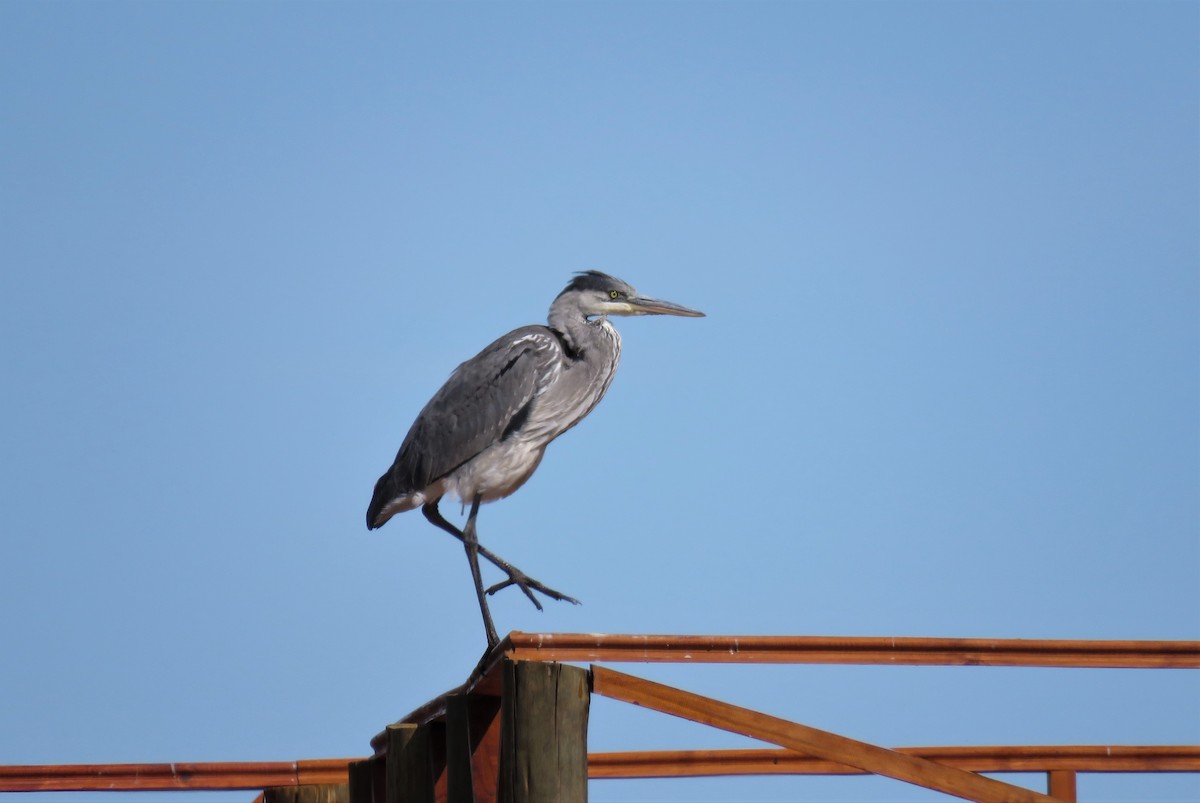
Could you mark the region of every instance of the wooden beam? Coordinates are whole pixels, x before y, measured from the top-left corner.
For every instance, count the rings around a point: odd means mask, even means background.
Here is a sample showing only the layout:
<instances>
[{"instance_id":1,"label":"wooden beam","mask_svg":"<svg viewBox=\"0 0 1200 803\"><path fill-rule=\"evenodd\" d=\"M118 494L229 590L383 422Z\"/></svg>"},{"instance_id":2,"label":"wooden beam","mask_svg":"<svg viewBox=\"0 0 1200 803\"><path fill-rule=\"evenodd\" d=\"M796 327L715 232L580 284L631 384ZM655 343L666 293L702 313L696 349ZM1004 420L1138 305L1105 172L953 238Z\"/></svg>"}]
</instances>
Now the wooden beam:
<instances>
[{"instance_id":1,"label":"wooden beam","mask_svg":"<svg viewBox=\"0 0 1200 803\"><path fill-rule=\"evenodd\" d=\"M504 662L501 718L500 797L505 803L561 803L587 800L587 728L590 697L588 673L584 669L553 663L527 662Z\"/></svg>"},{"instance_id":2,"label":"wooden beam","mask_svg":"<svg viewBox=\"0 0 1200 803\"><path fill-rule=\"evenodd\" d=\"M979 803L1051 803L1055 798L955 768L838 735L597 666L592 666L594 693L688 719L878 774Z\"/></svg>"},{"instance_id":3,"label":"wooden beam","mask_svg":"<svg viewBox=\"0 0 1200 803\"><path fill-rule=\"evenodd\" d=\"M767 636L570 634L516 633L511 632L500 645L513 660L597 662L758 663L888 665L952 665L1117 668L1200 668L1200 641L1037 640L1011 639L880 637Z\"/></svg>"},{"instance_id":4,"label":"wooden beam","mask_svg":"<svg viewBox=\"0 0 1200 803\"><path fill-rule=\"evenodd\" d=\"M1200 746L973 746L969 747L901 747L894 751L972 772L1048 772L1062 771L1085 772L1200 772ZM737 749L733 750L687 750L600 752L589 754L589 777L594 778L653 778L752 775L842 775L865 774L864 770L787 749Z\"/></svg>"}]
</instances>

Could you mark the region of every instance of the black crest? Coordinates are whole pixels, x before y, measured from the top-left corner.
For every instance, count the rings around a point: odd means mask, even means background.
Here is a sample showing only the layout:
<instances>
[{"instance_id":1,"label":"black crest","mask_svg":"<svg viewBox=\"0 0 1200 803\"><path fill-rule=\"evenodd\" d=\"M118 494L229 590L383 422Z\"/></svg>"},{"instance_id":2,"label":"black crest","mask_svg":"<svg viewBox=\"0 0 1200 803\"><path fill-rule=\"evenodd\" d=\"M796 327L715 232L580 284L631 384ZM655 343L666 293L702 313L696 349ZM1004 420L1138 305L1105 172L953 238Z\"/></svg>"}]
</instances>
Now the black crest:
<instances>
[{"instance_id":1,"label":"black crest","mask_svg":"<svg viewBox=\"0 0 1200 803\"><path fill-rule=\"evenodd\" d=\"M573 291L587 291L592 290L602 292L607 292L611 290L618 290L624 294L631 295L635 292L631 286L621 280L597 270L579 271L559 295Z\"/></svg>"}]
</instances>

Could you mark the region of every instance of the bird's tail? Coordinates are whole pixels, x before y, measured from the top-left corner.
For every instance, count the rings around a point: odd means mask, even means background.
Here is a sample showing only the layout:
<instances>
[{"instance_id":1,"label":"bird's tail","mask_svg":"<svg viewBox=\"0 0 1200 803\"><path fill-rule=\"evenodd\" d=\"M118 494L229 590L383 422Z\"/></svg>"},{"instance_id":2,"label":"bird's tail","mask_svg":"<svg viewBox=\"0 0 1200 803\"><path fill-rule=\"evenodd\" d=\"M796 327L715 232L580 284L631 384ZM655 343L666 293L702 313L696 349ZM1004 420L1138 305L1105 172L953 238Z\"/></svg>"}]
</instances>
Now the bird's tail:
<instances>
[{"instance_id":1,"label":"bird's tail","mask_svg":"<svg viewBox=\"0 0 1200 803\"><path fill-rule=\"evenodd\" d=\"M388 471L379 478L375 486L373 495L366 514L366 522L368 529L372 530L381 527L394 515L402 510L412 509L403 505L412 494L398 482L393 471Z\"/></svg>"}]
</instances>

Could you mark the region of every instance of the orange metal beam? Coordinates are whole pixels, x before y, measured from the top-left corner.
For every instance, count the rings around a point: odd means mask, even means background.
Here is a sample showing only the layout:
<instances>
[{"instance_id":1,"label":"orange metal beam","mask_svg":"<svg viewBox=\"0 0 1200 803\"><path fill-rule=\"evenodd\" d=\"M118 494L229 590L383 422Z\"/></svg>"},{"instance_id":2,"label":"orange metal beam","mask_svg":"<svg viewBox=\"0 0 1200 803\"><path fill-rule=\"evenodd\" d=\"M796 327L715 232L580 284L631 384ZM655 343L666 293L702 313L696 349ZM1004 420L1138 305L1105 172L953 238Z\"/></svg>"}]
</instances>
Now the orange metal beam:
<instances>
[{"instance_id":1,"label":"orange metal beam","mask_svg":"<svg viewBox=\"0 0 1200 803\"><path fill-rule=\"evenodd\" d=\"M239 762L205 763L0 766L0 792L31 791L89 791L252 790L270 787L347 782L348 759L285 762ZM985 746L977 747L896 747L894 751L974 772L1200 772L1200 746ZM742 750L605 752L589 754L589 778L633 778L771 774L836 775L864 774L864 770L785 749L746 749Z\"/></svg>"},{"instance_id":2,"label":"orange metal beam","mask_svg":"<svg viewBox=\"0 0 1200 803\"><path fill-rule=\"evenodd\" d=\"M500 643L498 650L515 660L595 662L656 662L927 665L1125 668L1200 668L1200 641L1037 640L1015 639L888 637L551 634L513 632Z\"/></svg>"},{"instance_id":3,"label":"orange metal beam","mask_svg":"<svg viewBox=\"0 0 1200 803\"><path fill-rule=\"evenodd\" d=\"M1056 640L904 637L669 635L537 633L511 632L493 649L485 654L465 682L446 694L500 695L498 666L503 659L578 662L771 663L883 665L952 665L1115 668L1200 668L1200 641ZM445 712L445 694L430 700L397 722L420 724L442 718ZM370 741L377 755L383 750L383 732Z\"/></svg>"},{"instance_id":4,"label":"orange metal beam","mask_svg":"<svg viewBox=\"0 0 1200 803\"><path fill-rule=\"evenodd\" d=\"M60 791L133 790L156 791L179 790L248 790L316 784L348 783L348 766L352 759L322 759L290 762L228 762L206 763L60 765L38 766L0 766L0 791Z\"/></svg>"},{"instance_id":5,"label":"orange metal beam","mask_svg":"<svg viewBox=\"0 0 1200 803\"><path fill-rule=\"evenodd\" d=\"M895 752L910 755L972 772L1200 772L1200 746L995 746L991 747L917 747L895 748ZM791 774L800 775L839 775L866 774L861 769L786 749L742 749L738 750L704 750L601 752L589 754L589 776L593 778L632 778Z\"/></svg>"},{"instance_id":6,"label":"orange metal beam","mask_svg":"<svg viewBox=\"0 0 1200 803\"><path fill-rule=\"evenodd\" d=\"M597 666L593 666L593 692L598 694L775 744L869 772L921 786L978 803L1062 803L1055 798L959 769L803 725Z\"/></svg>"},{"instance_id":7,"label":"orange metal beam","mask_svg":"<svg viewBox=\"0 0 1200 803\"><path fill-rule=\"evenodd\" d=\"M1056 770L1049 773L1048 780L1048 793L1068 803L1077 803L1077 777L1075 771L1065 770Z\"/></svg>"}]
</instances>

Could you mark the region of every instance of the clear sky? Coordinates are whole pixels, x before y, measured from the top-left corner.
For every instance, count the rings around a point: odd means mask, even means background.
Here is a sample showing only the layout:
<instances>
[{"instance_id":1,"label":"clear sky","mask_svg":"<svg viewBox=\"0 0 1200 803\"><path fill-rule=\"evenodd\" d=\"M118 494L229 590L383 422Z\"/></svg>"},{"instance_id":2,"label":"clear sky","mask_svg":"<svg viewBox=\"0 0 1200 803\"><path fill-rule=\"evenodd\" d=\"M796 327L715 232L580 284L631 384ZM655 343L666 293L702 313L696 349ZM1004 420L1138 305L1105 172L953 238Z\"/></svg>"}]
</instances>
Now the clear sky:
<instances>
[{"instance_id":1,"label":"clear sky","mask_svg":"<svg viewBox=\"0 0 1200 803\"><path fill-rule=\"evenodd\" d=\"M516 496L481 511L484 544L585 604L536 611L512 591L492 602L498 630L1158 639L1200 638L1200 7L1195 3L38 3L0 2L0 455L0 763L268 760L363 755L379 728L466 678L485 641L461 548L412 512L368 534L364 507L415 415L454 367L507 329L539 321L573 271L597 267L709 317L618 319L625 355L611 392L590 418L550 447L540 470ZM632 672L880 744L1200 743L1200 680L1195 672L631 666ZM881 779L594 782L595 801L929 801L937 796ZM744 741L597 701L591 735L594 749L742 746ZM1198 801L1200 777L1082 777L1081 800Z\"/></svg>"}]
</instances>

